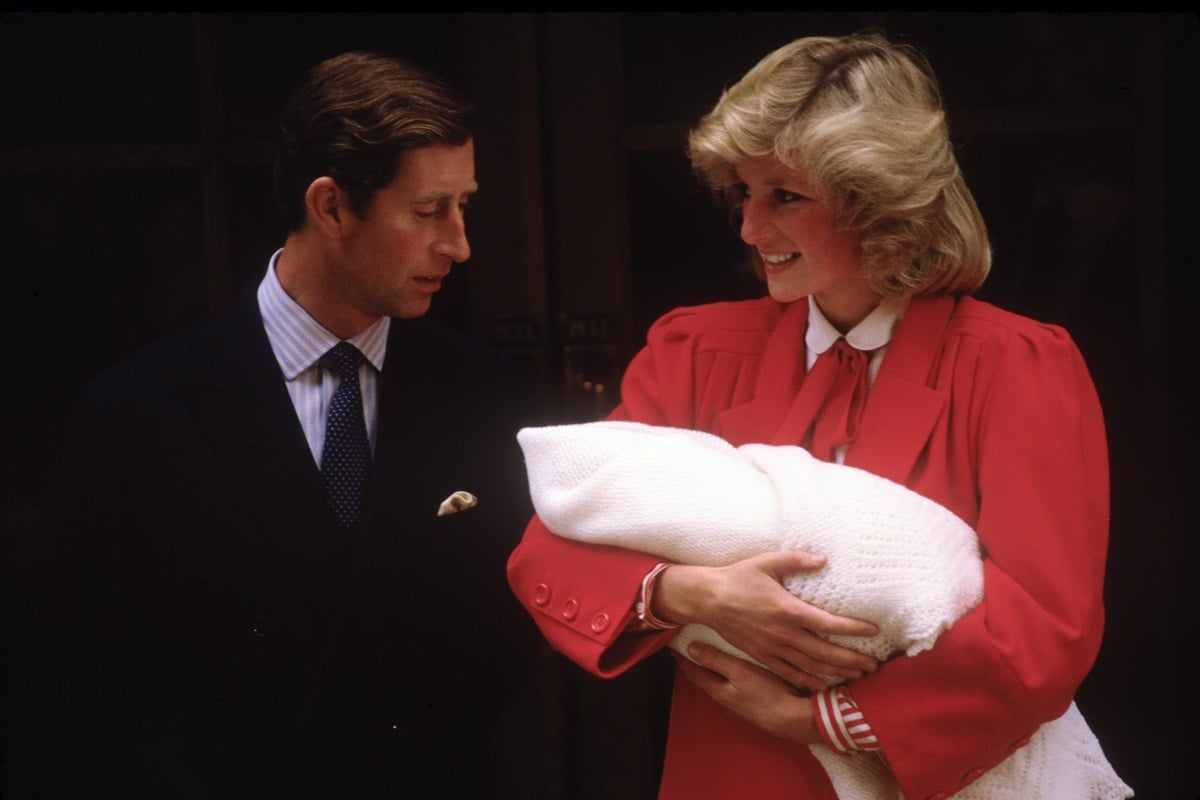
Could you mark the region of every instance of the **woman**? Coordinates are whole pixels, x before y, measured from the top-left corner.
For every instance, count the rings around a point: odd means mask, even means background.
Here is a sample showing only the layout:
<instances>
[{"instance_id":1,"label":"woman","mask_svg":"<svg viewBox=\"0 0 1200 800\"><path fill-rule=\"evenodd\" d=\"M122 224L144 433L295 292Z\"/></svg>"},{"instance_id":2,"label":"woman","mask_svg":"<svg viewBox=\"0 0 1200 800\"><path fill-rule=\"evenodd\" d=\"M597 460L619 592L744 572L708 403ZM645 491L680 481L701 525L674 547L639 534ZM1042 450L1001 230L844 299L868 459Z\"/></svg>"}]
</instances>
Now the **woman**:
<instances>
[{"instance_id":1,"label":"woman","mask_svg":"<svg viewBox=\"0 0 1200 800\"><path fill-rule=\"evenodd\" d=\"M536 517L509 562L509 582L552 646L598 676L618 675L667 644L679 624L703 623L764 667L697 643L678 664L660 797L834 799L834 789L807 745L825 743L842 752L879 749L905 797L950 796L1005 759L1046 722L1062 715L1097 654L1103 626L1102 592L1108 516L1107 455L1101 409L1083 359L1066 332L971 299L991 267L985 226L955 162L934 77L919 54L874 35L802 38L770 54L727 91L689 137L691 163L711 186L737 198L742 237L759 259L770 296L757 300L678 309L657 321L626 373L613 419L707 431L734 444L804 445L819 459L855 466L901 484L947 507L976 531L984 554L984 600L923 653L879 663L821 637L833 635L871 636L874 625L830 614L793 597L781 584L788 575L822 567L821 555L794 551L755 556L724 567L671 564L635 551L597 547L553 536ZM845 686L832 690L818 675L845 678Z\"/></svg>"}]
</instances>

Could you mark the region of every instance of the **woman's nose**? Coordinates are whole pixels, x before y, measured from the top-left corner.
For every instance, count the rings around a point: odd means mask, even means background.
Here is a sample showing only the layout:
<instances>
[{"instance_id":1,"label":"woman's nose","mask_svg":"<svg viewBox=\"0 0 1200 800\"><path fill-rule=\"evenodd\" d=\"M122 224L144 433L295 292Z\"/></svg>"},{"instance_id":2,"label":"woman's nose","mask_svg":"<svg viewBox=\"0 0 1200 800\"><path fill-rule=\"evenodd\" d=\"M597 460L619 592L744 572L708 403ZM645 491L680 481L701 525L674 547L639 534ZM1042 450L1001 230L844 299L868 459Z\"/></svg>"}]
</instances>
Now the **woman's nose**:
<instances>
[{"instance_id":1,"label":"woman's nose","mask_svg":"<svg viewBox=\"0 0 1200 800\"><path fill-rule=\"evenodd\" d=\"M740 236L746 244L753 245L762 240L769 231L769 223L763 209L756 203L752 197L746 197L741 206L741 215Z\"/></svg>"}]
</instances>

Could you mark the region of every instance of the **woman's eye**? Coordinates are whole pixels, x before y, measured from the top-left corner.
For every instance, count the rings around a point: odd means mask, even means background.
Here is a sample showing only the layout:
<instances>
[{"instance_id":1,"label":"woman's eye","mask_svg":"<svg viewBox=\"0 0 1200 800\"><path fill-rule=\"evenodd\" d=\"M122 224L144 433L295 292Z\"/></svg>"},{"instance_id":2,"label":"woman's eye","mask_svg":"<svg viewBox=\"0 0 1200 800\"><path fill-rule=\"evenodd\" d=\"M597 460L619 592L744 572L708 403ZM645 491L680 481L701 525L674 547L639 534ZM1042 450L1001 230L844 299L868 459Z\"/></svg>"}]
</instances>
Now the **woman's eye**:
<instances>
[{"instance_id":1,"label":"woman's eye","mask_svg":"<svg viewBox=\"0 0 1200 800\"><path fill-rule=\"evenodd\" d=\"M715 198L720 205L734 213L739 213L748 195L748 188L744 185L735 185L725 187L720 191L719 195Z\"/></svg>"},{"instance_id":2,"label":"woman's eye","mask_svg":"<svg viewBox=\"0 0 1200 800\"><path fill-rule=\"evenodd\" d=\"M775 192L777 202L782 203L791 203L803 199L802 195L778 188Z\"/></svg>"}]
</instances>

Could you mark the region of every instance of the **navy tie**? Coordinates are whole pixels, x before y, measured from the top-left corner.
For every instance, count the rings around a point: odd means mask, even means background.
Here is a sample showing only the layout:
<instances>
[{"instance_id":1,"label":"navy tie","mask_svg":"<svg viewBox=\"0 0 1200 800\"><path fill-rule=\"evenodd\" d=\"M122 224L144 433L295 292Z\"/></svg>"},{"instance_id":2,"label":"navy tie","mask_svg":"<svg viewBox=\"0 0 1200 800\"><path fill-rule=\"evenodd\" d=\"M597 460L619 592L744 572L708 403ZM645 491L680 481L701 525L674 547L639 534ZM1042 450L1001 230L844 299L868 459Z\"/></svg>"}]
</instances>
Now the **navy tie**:
<instances>
[{"instance_id":1,"label":"navy tie","mask_svg":"<svg viewBox=\"0 0 1200 800\"><path fill-rule=\"evenodd\" d=\"M327 365L339 372L340 380L331 402L327 417L325 440L321 460L321 473L334 510L344 528L349 529L357 525L362 512L363 499L371 457L364 418L361 392L359 382L359 366L362 355L352 344L342 341L324 356Z\"/></svg>"}]
</instances>

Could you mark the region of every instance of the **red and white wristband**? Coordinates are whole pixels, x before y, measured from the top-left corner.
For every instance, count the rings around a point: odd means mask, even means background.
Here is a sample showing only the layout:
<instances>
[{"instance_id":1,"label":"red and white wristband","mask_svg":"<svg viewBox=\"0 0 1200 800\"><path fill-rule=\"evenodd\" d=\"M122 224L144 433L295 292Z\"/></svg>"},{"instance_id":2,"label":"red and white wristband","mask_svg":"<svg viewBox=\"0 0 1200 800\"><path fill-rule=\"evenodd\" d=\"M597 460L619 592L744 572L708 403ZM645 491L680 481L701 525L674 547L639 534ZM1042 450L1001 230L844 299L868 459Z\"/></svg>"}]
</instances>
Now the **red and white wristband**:
<instances>
[{"instance_id":1,"label":"red and white wristband","mask_svg":"<svg viewBox=\"0 0 1200 800\"><path fill-rule=\"evenodd\" d=\"M880 750L878 741L865 717L846 689L841 687L834 687L814 693L811 697L818 730L825 741L836 753L847 754L858 751ZM665 562L655 566L643 579L635 608L638 626L643 630L654 630L659 631L677 629L679 625L662 621L652 614L652 598L657 576L672 564Z\"/></svg>"},{"instance_id":2,"label":"red and white wristband","mask_svg":"<svg viewBox=\"0 0 1200 800\"><path fill-rule=\"evenodd\" d=\"M858 751L872 751L880 749L878 741L865 717L846 689L839 687L834 687L814 693L811 697L818 730L829 747L840 754L848 754Z\"/></svg>"},{"instance_id":3,"label":"red and white wristband","mask_svg":"<svg viewBox=\"0 0 1200 800\"><path fill-rule=\"evenodd\" d=\"M635 607L638 622L643 630L672 630L681 626L663 621L653 616L651 603L654 587L658 575L670 566L669 561L657 565L643 578L638 600Z\"/></svg>"}]
</instances>

